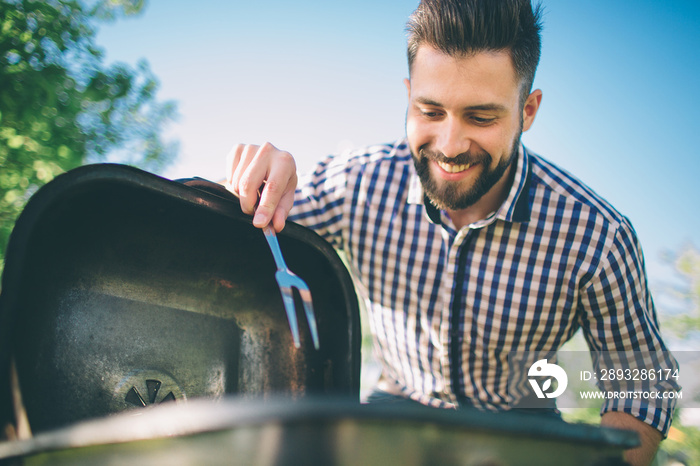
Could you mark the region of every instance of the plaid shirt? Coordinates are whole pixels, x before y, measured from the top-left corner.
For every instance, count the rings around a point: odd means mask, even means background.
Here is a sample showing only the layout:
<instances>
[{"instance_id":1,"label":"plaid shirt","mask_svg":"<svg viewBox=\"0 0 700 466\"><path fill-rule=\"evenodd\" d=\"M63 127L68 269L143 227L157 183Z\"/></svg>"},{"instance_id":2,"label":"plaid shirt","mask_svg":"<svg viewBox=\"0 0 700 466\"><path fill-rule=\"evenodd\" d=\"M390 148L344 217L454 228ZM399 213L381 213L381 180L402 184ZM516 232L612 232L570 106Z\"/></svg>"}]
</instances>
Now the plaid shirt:
<instances>
[{"instance_id":1,"label":"plaid shirt","mask_svg":"<svg viewBox=\"0 0 700 466\"><path fill-rule=\"evenodd\" d=\"M448 216L425 201L407 143L403 141L325 159L314 172L301 179L290 219L313 229L346 255L360 294L366 300L376 355L383 368L379 386L431 406L452 407L465 402L485 409L507 409L518 395L508 391L509 353L532 351L556 352L581 327L592 353L625 350L647 351L664 349L646 281L641 250L630 222L582 183L555 166L521 147L512 187L502 207L487 218L457 231ZM652 407L618 400L608 400L602 410L624 410L667 433L674 404L667 399Z\"/></svg>"}]
</instances>

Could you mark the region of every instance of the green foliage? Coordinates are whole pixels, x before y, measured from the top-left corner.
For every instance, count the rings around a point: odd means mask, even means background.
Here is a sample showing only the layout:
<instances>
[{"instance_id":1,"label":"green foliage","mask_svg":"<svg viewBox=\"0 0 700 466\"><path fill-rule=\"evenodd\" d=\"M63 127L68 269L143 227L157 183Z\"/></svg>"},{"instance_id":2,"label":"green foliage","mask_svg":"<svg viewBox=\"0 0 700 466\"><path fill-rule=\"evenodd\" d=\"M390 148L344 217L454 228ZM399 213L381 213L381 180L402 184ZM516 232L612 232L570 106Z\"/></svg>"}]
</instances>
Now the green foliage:
<instances>
[{"instance_id":1,"label":"green foliage","mask_svg":"<svg viewBox=\"0 0 700 466\"><path fill-rule=\"evenodd\" d=\"M700 431L697 427L677 425L677 427L674 422L674 426L667 439L663 441L660 447L660 452L657 456L661 458L668 458L666 463L659 462L659 464L682 464L678 460L684 461L684 464L692 465L700 464Z\"/></svg>"},{"instance_id":2,"label":"green foliage","mask_svg":"<svg viewBox=\"0 0 700 466\"><path fill-rule=\"evenodd\" d=\"M661 325L663 330L682 342L691 343L695 347L700 329L700 251L692 244L687 244L675 251L666 253L666 260L673 268L681 280L680 284L665 284L660 291L664 294L673 298L681 304L682 312L660 312ZM668 438L661 445L661 453L672 459L685 461L683 463L674 463L669 460L667 464L700 464L700 429L695 425L683 425L682 409L677 409L674 417L673 426ZM692 397L694 393L683 393Z\"/></svg>"},{"instance_id":3,"label":"green foliage","mask_svg":"<svg viewBox=\"0 0 700 466\"><path fill-rule=\"evenodd\" d=\"M79 1L60 1L0 0L0 168L0 265L3 258L10 232L18 215L31 194L58 174L86 163L105 161L127 163L152 171L161 170L175 155L177 145L165 143L160 135L164 126L176 116L176 108L172 102L160 103L156 101L157 82L145 61L140 62L135 69L123 64L104 65L102 51L95 45L96 21L113 21L122 16L136 14L143 8L143 0L99 0L89 6Z\"/></svg>"},{"instance_id":4,"label":"green foliage","mask_svg":"<svg viewBox=\"0 0 700 466\"><path fill-rule=\"evenodd\" d=\"M662 329L675 337L683 341L693 340L697 338L700 331L700 251L693 244L688 244L676 251L665 253L665 259L673 268L680 279L680 283L665 283L659 290L660 294L676 301L684 311L680 312L660 312Z\"/></svg>"},{"instance_id":5,"label":"green foliage","mask_svg":"<svg viewBox=\"0 0 700 466\"><path fill-rule=\"evenodd\" d=\"M676 270L686 278L688 287L682 295L682 297L689 305L690 310L689 314L679 318L681 327L686 330L700 330L700 251L689 245L679 252L675 261Z\"/></svg>"}]
</instances>

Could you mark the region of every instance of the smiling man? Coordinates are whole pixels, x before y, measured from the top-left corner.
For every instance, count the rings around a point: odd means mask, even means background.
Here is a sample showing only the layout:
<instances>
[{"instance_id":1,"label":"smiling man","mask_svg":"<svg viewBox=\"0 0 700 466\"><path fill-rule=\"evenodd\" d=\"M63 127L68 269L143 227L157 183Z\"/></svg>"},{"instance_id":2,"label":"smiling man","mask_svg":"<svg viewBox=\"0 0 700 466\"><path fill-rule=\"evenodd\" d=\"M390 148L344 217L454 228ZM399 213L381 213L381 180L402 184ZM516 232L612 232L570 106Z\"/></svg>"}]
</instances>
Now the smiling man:
<instances>
[{"instance_id":1,"label":"smiling man","mask_svg":"<svg viewBox=\"0 0 700 466\"><path fill-rule=\"evenodd\" d=\"M228 156L227 183L257 227L271 224L281 231L287 218L312 228L345 253L368 309L375 353L382 366L381 378L369 401L411 400L429 406L505 410L525 406L527 381L523 375L514 391L509 389L510 376L518 371L508 355L533 351L552 355L580 329L587 340L596 365L604 352L665 352L646 278L641 249L629 220L579 180L521 145L521 134L533 125L543 94L532 86L540 54L540 11L527 0L423 0L409 20L406 139L326 158L298 184L293 156L270 145L236 145ZM632 464L648 464L671 423L673 399L607 400L602 407L602 424L637 430L643 446L626 454ZM659 381L656 390L674 390L673 382ZM677 367L670 355L663 363Z\"/></svg>"},{"instance_id":2,"label":"smiling man","mask_svg":"<svg viewBox=\"0 0 700 466\"><path fill-rule=\"evenodd\" d=\"M427 43L418 49L411 59L411 78L405 81L409 98L409 107L407 115L407 131L410 147L422 186L432 203L437 207L445 210L458 228L482 219L497 209L504 201L512 180L513 166L519 150L521 133L532 125L543 94L538 89L527 96L521 106L521 80L515 73L509 52L501 50L451 56Z\"/></svg>"}]
</instances>

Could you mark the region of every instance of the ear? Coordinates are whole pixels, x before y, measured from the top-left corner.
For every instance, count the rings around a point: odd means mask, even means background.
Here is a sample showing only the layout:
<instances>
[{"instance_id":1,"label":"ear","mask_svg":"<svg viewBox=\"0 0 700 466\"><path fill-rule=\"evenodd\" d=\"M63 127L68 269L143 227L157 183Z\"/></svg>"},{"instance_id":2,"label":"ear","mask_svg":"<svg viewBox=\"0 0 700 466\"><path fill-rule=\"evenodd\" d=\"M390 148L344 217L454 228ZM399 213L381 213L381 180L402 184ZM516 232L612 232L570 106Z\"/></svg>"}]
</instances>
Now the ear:
<instances>
[{"instance_id":1,"label":"ear","mask_svg":"<svg viewBox=\"0 0 700 466\"><path fill-rule=\"evenodd\" d=\"M409 78L405 78L403 81L405 86L406 86L407 91L408 95L408 99L410 100L410 90L411 92L410 84L410 80Z\"/></svg>"},{"instance_id":2,"label":"ear","mask_svg":"<svg viewBox=\"0 0 700 466\"><path fill-rule=\"evenodd\" d=\"M528 96L525 103L523 107L523 131L529 130L533 123L538 110L541 103L543 93L540 89L536 89Z\"/></svg>"}]
</instances>

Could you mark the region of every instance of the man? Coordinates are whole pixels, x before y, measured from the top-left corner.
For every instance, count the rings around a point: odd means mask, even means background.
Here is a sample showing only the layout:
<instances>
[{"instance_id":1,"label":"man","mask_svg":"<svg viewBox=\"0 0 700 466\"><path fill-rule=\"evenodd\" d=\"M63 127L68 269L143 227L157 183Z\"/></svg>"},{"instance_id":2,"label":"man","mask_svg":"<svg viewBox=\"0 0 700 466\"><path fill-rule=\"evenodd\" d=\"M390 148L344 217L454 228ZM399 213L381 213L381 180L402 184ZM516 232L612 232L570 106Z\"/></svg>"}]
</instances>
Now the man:
<instances>
[{"instance_id":1,"label":"man","mask_svg":"<svg viewBox=\"0 0 700 466\"><path fill-rule=\"evenodd\" d=\"M271 222L279 232L288 218L314 229L347 256L368 307L376 354L382 365L378 393L406 398L435 407L473 406L489 409L508 409L518 402L508 390L509 353L533 351L555 352L581 327L594 356L607 351L651 351L664 349L647 287L641 251L629 221L575 178L521 146L521 133L531 128L542 98L541 90L531 90L540 53L540 8L533 8L529 0L424 0L409 19L406 140L326 159L298 186L294 157L268 143L262 146L238 145L229 153L227 180L230 190L239 196L243 211L254 215L253 225L261 227ZM671 423L672 403L652 405L606 401L601 424L639 431L643 446L627 453L632 464L648 464Z\"/></svg>"}]
</instances>

